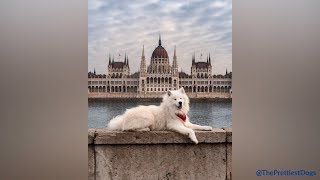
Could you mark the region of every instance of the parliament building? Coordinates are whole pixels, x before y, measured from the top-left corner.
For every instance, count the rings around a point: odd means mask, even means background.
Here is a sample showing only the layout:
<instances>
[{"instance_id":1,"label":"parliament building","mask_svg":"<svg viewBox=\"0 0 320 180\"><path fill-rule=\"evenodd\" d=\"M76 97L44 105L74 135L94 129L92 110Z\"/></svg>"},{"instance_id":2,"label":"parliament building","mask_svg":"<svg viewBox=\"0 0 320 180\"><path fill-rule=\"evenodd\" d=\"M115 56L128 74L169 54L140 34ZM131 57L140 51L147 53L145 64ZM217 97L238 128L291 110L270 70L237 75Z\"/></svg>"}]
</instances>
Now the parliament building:
<instances>
[{"instance_id":1,"label":"parliament building","mask_svg":"<svg viewBox=\"0 0 320 180\"><path fill-rule=\"evenodd\" d=\"M191 75L184 72L178 72L178 60L175 46L174 49L172 64L170 64L168 53L162 45L160 36L158 45L152 53L149 65L147 65L143 45L139 71L131 74L129 64L129 59L126 54L123 62L114 61L110 55L106 74L98 74L94 71L88 73L88 90L89 98L117 97L120 98L153 98L160 97L169 90L176 90L183 87L190 98L232 98L232 72L227 72L223 75L221 74L213 75L210 55L208 56L206 61L196 61L195 55L192 55Z\"/></svg>"}]
</instances>

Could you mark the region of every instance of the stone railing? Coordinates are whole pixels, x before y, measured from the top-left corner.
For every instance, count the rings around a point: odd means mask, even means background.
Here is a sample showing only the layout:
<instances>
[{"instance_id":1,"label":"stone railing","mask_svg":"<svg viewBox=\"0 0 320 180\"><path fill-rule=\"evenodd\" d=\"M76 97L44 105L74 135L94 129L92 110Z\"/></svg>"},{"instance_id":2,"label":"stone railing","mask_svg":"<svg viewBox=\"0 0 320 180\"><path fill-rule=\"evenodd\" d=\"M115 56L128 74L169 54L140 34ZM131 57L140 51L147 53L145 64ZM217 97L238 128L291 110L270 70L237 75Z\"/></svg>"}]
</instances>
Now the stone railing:
<instances>
[{"instance_id":1,"label":"stone railing","mask_svg":"<svg viewBox=\"0 0 320 180\"><path fill-rule=\"evenodd\" d=\"M232 139L232 129L228 128L224 129L215 128L211 131L196 131L196 135L199 141L197 145L193 144L187 137L174 132L164 131L136 132L121 132L109 131L105 129L88 129L88 165L89 179L97 179L95 180L108 179L118 180L127 179L140 180L176 179L180 180L191 179L199 180L220 179L231 179Z\"/></svg>"}]
</instances>

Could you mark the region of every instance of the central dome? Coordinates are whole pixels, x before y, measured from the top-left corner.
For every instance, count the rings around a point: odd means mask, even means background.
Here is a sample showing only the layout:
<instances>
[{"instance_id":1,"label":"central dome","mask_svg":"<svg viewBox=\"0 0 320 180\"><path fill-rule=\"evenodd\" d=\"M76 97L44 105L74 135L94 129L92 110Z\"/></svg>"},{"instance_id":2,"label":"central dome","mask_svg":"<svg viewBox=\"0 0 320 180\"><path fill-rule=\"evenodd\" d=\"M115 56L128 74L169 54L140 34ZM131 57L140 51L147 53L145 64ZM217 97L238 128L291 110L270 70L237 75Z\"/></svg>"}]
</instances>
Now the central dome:
<instances>
[{"instance_id":1,"label":"central dome","mask_svg":"<svg viewBox=\"0 0 320 180\"><path fill-rule=\"evenodd\" d=\"M152 58L168 58L168 54L166 50L162 47L161 42L161 38L159 34L159 44L157 48L153 51L151 59Z\"/></svg>"},{"instance_id":2,"label":"central dome","mask_svg":"<svg viewBox=\"0 0 320 180\"><path fill-rule=\"evenodd\" d=\"M168 58L168 54L166 50L160 45L153 51L152 56L152 58Z\"/></svg>"}]
</instances>

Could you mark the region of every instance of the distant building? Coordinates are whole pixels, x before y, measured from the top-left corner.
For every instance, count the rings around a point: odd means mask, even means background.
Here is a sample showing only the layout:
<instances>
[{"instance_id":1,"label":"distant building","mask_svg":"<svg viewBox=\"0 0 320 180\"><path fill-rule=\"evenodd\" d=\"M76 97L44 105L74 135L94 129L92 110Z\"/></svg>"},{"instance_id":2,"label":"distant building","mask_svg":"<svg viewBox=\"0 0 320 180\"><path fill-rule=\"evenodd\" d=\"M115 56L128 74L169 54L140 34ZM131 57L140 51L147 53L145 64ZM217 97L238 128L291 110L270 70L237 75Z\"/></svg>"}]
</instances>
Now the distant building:
<instances>
[{"instance_id":1,"label":"distant building","mask_svg":"<svg viewBox=\"0 0 320 180\"><path fill-rule=\"evenodd\" d=\"M200 97L215 98L213 97L230 98L231 96L232 90L232 72L227 72L223 75L212 75L212 67L210 53L205 62L196 62L195 55L192 56L191 76L183 72L178 72L178 65L176 51L176 47L174 48L174 52L172 66L169 62L169 57L167 52L161 43L161 39L159 36L159 43L153 52L150 60L150 64L147 67L143 45L140 66L140 70L130 75L129 59L126 54L123 62L118 62L114 61L114 57L109 56L107 75L103 74L96 74L95 70L88 73L88 89L89 97L124 97L128 98L133 97L159 97L169 90L176 90L183 86L188 95L193 98Z\"/></svg>"}]
</instances>

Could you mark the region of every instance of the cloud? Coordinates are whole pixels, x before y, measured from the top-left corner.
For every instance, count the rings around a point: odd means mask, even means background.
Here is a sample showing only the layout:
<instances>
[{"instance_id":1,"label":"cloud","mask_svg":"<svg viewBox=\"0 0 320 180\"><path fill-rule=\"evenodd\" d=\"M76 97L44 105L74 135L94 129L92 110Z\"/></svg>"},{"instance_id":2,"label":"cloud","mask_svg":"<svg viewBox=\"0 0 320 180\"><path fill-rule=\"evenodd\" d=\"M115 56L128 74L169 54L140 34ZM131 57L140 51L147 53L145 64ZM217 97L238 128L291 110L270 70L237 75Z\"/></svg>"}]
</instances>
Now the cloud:
<instances>
[{"instance_id":1,"label":"cloud","mask_svg":"<svg viewBox=\"0 0 320 180\"><path fill-rule=\"evenodd\" d=\"M147 1L139 0L135 1L125 0L120 1L114 0L108 0L104 1L96 0L89 0L88 7L88 42L88 70L95 68L98 73L106 73L109 54L114 55L116 60L123 60L125 52L129 57L129 64L131 69L131 73L138 71L141 57L142 46L145 45L145 54L149 64L152 52L158 44L159 31L161 33L162 43L169 55L170 62L172 62L173 50L176 44L178 63L179 67L189 74L190 72L192 54L196 52L196 59L200 61L200 54L206 55L210 53L211 57L215 56L213 63L213 73L224 73L226 68L232 71L232 4L230 0L224 1L188 0L155 0ZM206 56L201 58L206 61Z\"/></svg>"}]
</instances>

